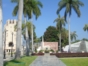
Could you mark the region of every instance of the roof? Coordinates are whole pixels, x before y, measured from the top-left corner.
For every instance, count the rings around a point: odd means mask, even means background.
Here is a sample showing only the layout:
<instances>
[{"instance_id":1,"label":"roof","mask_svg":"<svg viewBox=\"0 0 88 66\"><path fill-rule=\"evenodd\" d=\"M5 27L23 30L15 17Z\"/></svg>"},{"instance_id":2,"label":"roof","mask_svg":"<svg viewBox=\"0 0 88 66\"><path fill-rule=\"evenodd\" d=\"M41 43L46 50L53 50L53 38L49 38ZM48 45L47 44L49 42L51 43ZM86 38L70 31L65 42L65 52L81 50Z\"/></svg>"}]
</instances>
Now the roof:
<instances>
[{"instance_id":1,"label":"roof","mask_svg":"<svg viewBox=\"0 0 88 66\"><path fill-rule=\"evenodd\" d=\"M81 41L71 44L71 51L74 52L80 52L85 51L83 52L88 52L88 41ZM69 48L69 45L66 45L63 49L63 50L68 52Z\"/></svg>"}]
</instances>

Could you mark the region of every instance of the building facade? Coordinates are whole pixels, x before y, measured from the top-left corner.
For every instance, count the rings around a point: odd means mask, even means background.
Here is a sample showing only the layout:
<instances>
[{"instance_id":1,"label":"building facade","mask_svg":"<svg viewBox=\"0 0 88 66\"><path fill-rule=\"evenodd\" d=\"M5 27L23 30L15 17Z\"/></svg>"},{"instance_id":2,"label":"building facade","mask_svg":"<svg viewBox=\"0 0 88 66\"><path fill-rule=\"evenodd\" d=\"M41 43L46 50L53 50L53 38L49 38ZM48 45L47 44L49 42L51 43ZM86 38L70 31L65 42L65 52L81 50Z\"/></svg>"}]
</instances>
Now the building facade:
<instances>
[{"instance_id":1,"label":"building facade","mask_svg":"<svg viewBox=\"0 0 88 66\"><path fill-rule=\"evenodd\" d=\"M4 25L3 38L3 48L4 48L6 53L11 53L11 50L13 54L16 50L15 51L16 47L16 33L15 28L14 28L17 22L17 20L7 20L5 26Z\"/></svg>"},{"instance_id":2,"label":"building facade","mask_svg":"<svg viewBox=\"0 0 88 66\"><path fill-rule=\"evenodd\" d=\"M44 47L42 48L47 49L45 48L51 49L55 51L59 50L58 49L58 42L44 42Z\"/></svg>"}]
</instances>

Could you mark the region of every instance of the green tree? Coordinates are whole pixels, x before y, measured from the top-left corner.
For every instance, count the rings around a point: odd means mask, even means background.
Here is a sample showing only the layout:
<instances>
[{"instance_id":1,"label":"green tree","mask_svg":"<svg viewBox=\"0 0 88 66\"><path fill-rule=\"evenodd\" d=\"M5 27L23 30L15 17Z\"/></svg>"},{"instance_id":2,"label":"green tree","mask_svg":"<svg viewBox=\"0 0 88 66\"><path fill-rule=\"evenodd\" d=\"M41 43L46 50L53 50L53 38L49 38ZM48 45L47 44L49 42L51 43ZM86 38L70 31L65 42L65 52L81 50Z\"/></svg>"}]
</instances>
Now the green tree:
<instances>
[{"instance_id":1,"label":"green tree","mask_svg":"<svg viewBox=\"0 0 88 66\"><path fill-rule=\"evenodd\" d=\"M62 39L62 43L61 47L66 46L64 45L68 45L68 30L64 28L62 28L62 36L61 34Z\"/></svg>"},{"instance_id":2,"label":"green tree","mask_svg":"<svg viewBox=\"0 0 88 66\"><path fill-rule=\"evenodd\" d=\"M31 41L31 24L32 26L31 22L27 21L26 26L25 23L22 23L22 29L23 33L21 33L25 36L24 37L26 41L25 32L25 28L27 25L28 31L29 38ZM36 38L35 27L33 24L33 29L34 35L33 33L34 37L33 38L35 42Z\"/></svg>"},{"instance_id":3,"label":"green tree","mask_svg":"<svg viewBox=\"0 0 88 66\"><path fill-rule=\"evenodd\" d=\"M25 40L26 40L25 29L26 26L28 29L29 40L31 40L31 22L27 21L25 25L24 21L22 24L22 35L23 35ZM34 34L33 33L34 36L34 43L36 40L36 35L35 30L35 26L33 24L33 28L34 32L33 30ZM17 31L17 23L14 27L14 30Z\"/></svg>"},{"instance_id":4,"label":"green tree","mask_svg":"<svg viewBox=\"0 0 88 66\"><path fill-rule=\"evenodd\" d=\"M1 62L0 60L0 66L3 66L3 45L1 44L3 44L2 40L3 42L2 37L2 20L3 22L2 17L2 0L0 0L0 58Z\"/></svg>"},{"instance_id":5,"label":"green tree","mask_svg":"<svg viewBox=\"0 0 88 66\"><path fill-rule=\"evenodd\" d=\"M37 19L41 14L40 7L42 7L42 3L40 1L34 0L24 0L24 5L23 3L24 9L23 7L23 12L25 19L25 25L26 23L26 17L30 18L28 19L32 18L32 14L34 14L36 18ZM28 43L28 37L29 39L28 32L28 28L26 26L26 33L25 31L26 37L26 41L27 45L26 43L27 51L27 53L25 54L29 55L29 53L28 48L29 50ZM16 16L18 11L18 3L16 6L13 11L13 15ZM33 44L33 29L32 30L32 44ZM17 4L18 1L19 0L13 1L15 0L12 0L12 2L16 2ZM33 28L33 26L31 24L32 27L30 28ZM33 48L32 47L32 49L33 49ZM33 45L32 45L32 46L33 46Z\"/></svg>"},{"instance_id":6,"label":"green tree","mask_svg":"<svg viewBox=\"0 0 88 66\"><path fill-rule=\"evenodd\" d=\"M24 2L23 7L24 5L23 10L23 14L25 19L25 23L26 25L26 19L28 15L29 10L28 5L29 0L24 0ZM28 29L25 25L25 34L26 44L26 52L27 50L26 55L29 56L29 38L28 33ZM13 12L13 16L16 16L18 12L18 4L17 4L14 9ZM14 2L18 3L18 0L14 1L14 0L11 1Z\"/></svg>"},{"instance_id":7,"label":"green tree","mask_svg":"<svg viewBox=\"0 0 88 66\"><path fill-rule=\"evenodd\" d=\"M57 18L53 21L56 22L56 27L59 33L57 34L59 39L59 44L60 46L59 45L60 51L61 53L61 34L63 26L65 26L65 22L64 17L61 18L59 14L58 18Z\"/></svg>"},{"instance_id":8,"label":"green tree","mask_svg":"<svg viewBox=\"0 0 88 66\"><path fill-rule=\"evenodd\" d=\"M84 38L81 40L88 41L88 39L86 38Z\"/></svg>"},{"instance_id":9,"label":"green tree","mask_svg":"<svg viewBox=\"0 0 88 66\"><path fill-rule=\"evenodd\" d=\"M58 4L59 8L57 9L57 13L58 15L60 11L64 8L66 8L65 11L64 18L65 16L65 21L68 21L66 19L68 13L69 15L69 19L68 23L69 31L69 51L70 49L70 43L71 45L70 38L70 18L72 10L73 7L73 9L76 13L78 16L79 18L81 14L80 11L79 7L85 5L79 0L61 0Z\"/></svg>"},{"instance_id":10,"label":"green tree","mask_svg":"<svg viewBox=\"0 0 88 66\"><path fill-rule=\"evenodd\" d=\"M43 7L43 6L41 2L37 0L30 0L29 3L30 1L30 5L29 9L30 9L28 13L28 18L32 18L30 19L32 20L33 15L35 15L36 19L41 15L41 10L39 9ZM33 48L33 33L34 35L33 30L33 25L31 26L32 32L31 30L32 34L32 53L34 51ZM31 21L31 22L32 22L33 21Z\"/></svg>"},{"instance_id":11,"label":"green tree","mask_svg":"<svg viewBox=\"0 0 88 66\"><path fill-rule=\"evenodd\" d=\"M58 32L56 28L57 27L51 26L49 26L44 33L44 41L51 42L57 42L58 40L58 35L57 37Z\"/></svg>"},{"instance_id":12,"label":"green tree","mask_svg":"<svg viewBox=\"0 0 88 66\"><path fill-rule=\"evenodd\" d=\"M71 43L75 43L80 41L82 40L77 40L73 42Z\"/></svg>"},{"instance_id":13,"label":"green tree","mask_svg":"<svg viewBox=\"0 0 88 66\"><path fill-rule=\"evenodd\" d=\"M24 17L28 17L30 20L32 18L32 14L34 14L36 18L37 19L41 14L41 10L39 9L43 7L43 6L41 2L37 0L24 0L24 2L23 7L24 5L23 10ZM18 12L18 4L17 4L14 9L12 14L14 15L12 16L16 16ZM20 1L18 0L11 0L12 3L18 3Z\"/></svg>"},{"instance_id":14,"label":"green tree","mask_svg":"<svg viewBox=\"0 0 88 66\"><path fill-rule=\"evenodd\" d=\"M21 54L20 55L21 51L20 49L21 43L21 31L22 19L23 7L23 0L19 0L19 5L18 9L19 7L18 16L17 28L17 32L16 43L16 53L15 58L18 59L19 59Z\"/></svg>"},{"instance_id":15,"label":"green tree","mask_svg":"<svg viewBox=\"0 0 88 66\"><path fill-rule=\"evenodd\" d=\"M88 24L85 24L84 28L83 29L83 30L88 32Z\"/></svg>"},{"instance_id":16,"label":"green tree","mask_svg":"<svg viewBox=\"0 0 88 66\"><path fill-rule=\"evenodd\" d=\"M76 31L75 31L71 33L71 38L72 42L74 39L76 42L76 38L77 36Z\"/></svg>"}]
</instances>

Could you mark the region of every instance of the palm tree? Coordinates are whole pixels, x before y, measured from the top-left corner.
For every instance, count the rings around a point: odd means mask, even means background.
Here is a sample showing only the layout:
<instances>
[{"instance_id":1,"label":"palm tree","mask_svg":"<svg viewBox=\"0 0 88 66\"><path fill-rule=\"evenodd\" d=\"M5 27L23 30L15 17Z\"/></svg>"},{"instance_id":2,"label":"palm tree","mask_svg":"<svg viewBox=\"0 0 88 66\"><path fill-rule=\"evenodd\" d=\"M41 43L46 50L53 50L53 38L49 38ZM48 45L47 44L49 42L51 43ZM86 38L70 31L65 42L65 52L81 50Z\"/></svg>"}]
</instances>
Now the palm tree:
<instances>
[{"instance_id":1,"label":"palm tree","mask_svg":"<svg viewBox=\"0 0 88 66\"><path fill-rule=\"evenodd\" d=\"M30 40L31 38L31 22L28 22L27 20L26 25L24 22L22 25L22 30L23 32L22 33L26 41L25 29L26 26L28 29L28 35Z\"/></svg>"},{"instance_id":2,"label":"palm tree","mask_svg":"<svg viewBox=\"0 0 88 66\"><path fill-rule=\"evenodd\" d=\"M28 15L27 14L29 10L29 6L28 8L29 3L28 5L29 0L24 0L24 5L23 3L24 8L23 6L23 12L25 20L25 25L26 23L26 19ZM28 29L29 28L25 27L25 32L26 44L26 55L29 56L29 38L28 33ZM16 16L18 12L18 4L15 6L15 7L13 11L13 16ZM15 2L15 1L12 0L12 2ZM18 3L18 0L17 2L15 3Z\"/></svg>"},{"instance_id":3,"label":"palm tree","mask_svg":"<svg viewBox=\"0 0 88 66\"><path fill-rule=\"evenodd\" d=\"M23 35L25 40L26 40L25 29L26 26L28 28L28 32L29 40L31 39L31 24L32 26L31 22L27 21L25 25L25 23L22 23L22 35ZM14 31L17 31L17 23L14 27ZM34 39L36 39L36 34L34 34ZM35 28L34 24L33 27L34 29L32 30L35 30ZM30 44L29 47L31 46Z\"/></svg>"},{"instance_id":4,"label":"palm tree","mask_svg":"<svg viewBox=\"0 0 88 66\"><path fill-rule=\"evenodd\" d=\"M30 18L28 19L32 18L32 14L34 14L36 16L36 20L41 14L40 7L42 7L43 6L41 2L36 0L24 0L24 4L23 7L24 5L23 12L25 19L25 25L26 23L26 17ZM18 4L17 4L13 11L13 15L16 16L18 11ZM28 31L27 30L28 28L26 26L26 33L25 31L26 35L26 40L28 46L28 40L27 42L28 38ZM32 45L33 43L33 29L32 31ZM33 27L34 26L30 27L33 28ZM31 46L33 47L33 45ZM31 49L33 50L33 48ZM14 1L15 0L13 0L13 1ZM32 22L32 21L31 20L31 22ZM27 53L28 53L28 52L27 51Z\"/></svg>"},{"instance_id":5,"label":"palm tree","mask_svg":"<svg viewBox=\"0 0 88 66\"><path fill-rule=\"evenodd\" d=\"M83 30L88 32L88 24L85 24L84 28L83 29Z\"/></svg>"},{"instance_id":6,"label":"palm tree","mask_svg":"<svg viewBox=\"0 0 88 66\"><path fill-rule=\"evenodd\" d=\"M31 22L27 22L25 26L24 22L22 25L22 29L23 33L21 34L23 34L25 39L26 39L25 31L25 27L29 28L28 29L28 35L30 40L32 36L31 30L32 32L31 25L32 27L32 23ZM36 38L36 35L34 31L35 31L35 26L33 24L33 33L34 37L33 35L34 42ZM29 48L31 46L30 44Z\"/></svg>"},{"instance_id":7,"label":"palm tree","mask_svg":"<svg viewBox=\"0 0 88 66\"><path fill-rule=\"evenodd\" d=\"M67 40L68 36L68 30L66 28L62 28L62 34L61 32L62 36L61 35L62 39L62 46L64 46L68 44L68 38Z\"/></svg>"},{"instance_id":8,"label":"palm tree","mask_svg":"<svg viewBox=\"0 0 88 66\"><path fill-rule=\"evenodd\" d=\"M3 66L3 46L2 43L3 45L2 40L3 42L2 37L2 0L0 0L0 66Z\"/></svg>"},{"instance_id":9,"label":"palm tree","mask_svg":"<svg viewBox=\"0 0 88 66\"><path fill-rule=\"evenodd\" d=\"M30 38L31 40L31 24L32 26L31 22L27 21L25 25L25 23L22 23L22 35L23 35L25 40L26 40L25 29L26 26L28 29L29 40ZM14 27L14 31L17 31L17 23ZM35 26L33 24L34 29L35 31Z\"/></svg>"},{"instance_id":10,"label":"palm tree","mask_svg":"<svg viewBox=\"0 0 88 66\"><path fill-rule=\"evenodd\" d=\"M35 15L36 19L41 15L41 10L39 9L43 7L43 6L41 2L37 0L30 0L30 8L29 6L30 10L28 14L28 18L31 18L31 23L32 21L33 13ZM33 24L32 24L31 28L32 32L31 30L32 36L31 35L32 40L32 52L34 52L33 47Z\"/></svg>"},{"instance_id":11,"label":"palm tree","mask_svg":"<svg viewBox=\"0 0 88 66\"><path fill-rule=\"evenodd\" d=\"M71 45L70 38L70 18L72 10L73 7L73 9L76 13L78 16L79 18L81 14L80 11L79 7L84 5L81 1L77 0L61 0L58 4L59 8L57 9L57 13L58 15L60 11L64 8L66 8L65 11L64 18L65 16L65 21L68 21L66 19L68 13L69 15L68 27L69 29L69 52L70 50L70 43Z\"/></svg>"},{"instance_id":12,"label":"palm tree","mask_svg":"<svg viewBox=\"0 0 88 66\"><path fill-rule=\"evenodd\" d=\"M20 51L21 47L20 49L21 43L21 31L22 19L23 7L23 0L19 0L18 4L19 2L19 6L18 9L19 7L18 13L18 17L17 28L17 32L16 45L16 52L15 59L19 59L20 57L21 49Z\"/></svg>"},{"instance_id":13,"label":"palm tree","mask_svg":"<svg viewBox=\"0 0 88 66\"><path fill-rule=\"evenodd\" d=\"M77 35L75 30L74 32L71 33L71 38L72 42L74 40L76 40Z\"/></svg>"},{"instance_id":14,"label":"palm tree","mask_svg":"<svg viewBox=\"0 0 88 66\"><path fill-rule=\"evenodd\" d=\"M58 31L60 32L58 34L60 46L59 49L60 47L60 53L61 51L61 37L62 27L65 26L65 21L63 16L61 19L59 14L58 18L57 18L53 21L58 23L56 25Z\"/></svg>"}]
</instances>

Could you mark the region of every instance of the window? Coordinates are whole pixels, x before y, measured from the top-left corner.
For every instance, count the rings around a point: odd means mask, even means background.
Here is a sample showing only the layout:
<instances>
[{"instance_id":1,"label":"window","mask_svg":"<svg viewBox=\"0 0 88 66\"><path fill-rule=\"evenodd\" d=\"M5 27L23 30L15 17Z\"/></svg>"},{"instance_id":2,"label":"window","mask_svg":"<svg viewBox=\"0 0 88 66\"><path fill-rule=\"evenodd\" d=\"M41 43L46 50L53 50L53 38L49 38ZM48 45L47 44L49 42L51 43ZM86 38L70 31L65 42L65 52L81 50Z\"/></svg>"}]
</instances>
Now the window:
<instances>
[{"instance_id":1,"label":"window","mask_svg":"<svg viewBox=\"0 0 88 66\"><path fill-rule=\"evenodd\" d=\"M10 53L10 48L9 51Z\"/></svg>"},{"instance_id":2,"label":"window","mask_svg":"<svg viewBox=\"0 0 88 66\"><path fill-rule=\"evenodd\" d=\"M13 19L13 23L14 25L14 21Z\"/></svg>"},{"instance_id":3,"label":"window","mask_svg":"<svg viewBox=\"0 0 88 66\"><path fill-rule=\"evenodd\" d=\"M11 24L11 19L9 23Z\"/></svg>"},{"instance_id":4,"label":"window","mask_svg":"<svg viewBox=\"0 0 88 66\"><path fill-rule=\"evenodd\" d=\"M8 53L8 48L7 51Z\"/></svg>"},{"instance_id":5,"label":"window","mask_svg":"<svg viewBox=\"0 0 88 66\"><path fill-rule=\"evenodd\" d=\"M13 42L9 42L8 46L11 47L13 47L13 45L14 47Z\"/></svg>"}]
</instances>

